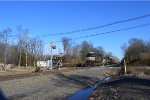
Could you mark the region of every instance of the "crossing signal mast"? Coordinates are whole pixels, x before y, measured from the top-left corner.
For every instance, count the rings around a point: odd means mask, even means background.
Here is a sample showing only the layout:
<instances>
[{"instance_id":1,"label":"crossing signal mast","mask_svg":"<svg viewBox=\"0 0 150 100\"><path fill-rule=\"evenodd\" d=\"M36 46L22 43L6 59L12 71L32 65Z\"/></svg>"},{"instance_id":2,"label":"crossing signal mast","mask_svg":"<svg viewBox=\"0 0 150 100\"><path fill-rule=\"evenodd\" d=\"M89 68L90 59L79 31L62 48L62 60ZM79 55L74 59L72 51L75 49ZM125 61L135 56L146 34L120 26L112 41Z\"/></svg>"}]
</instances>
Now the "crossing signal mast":
<instances>
[{"instance_id":1,"label":"crossing signal mast","mask_svg":"<svg viewBox=\"0 0 150 100\"><path fill-rule=\"evenodd\" d=\"M51 52L51 58L50 69L52 69L53 63L52 58L53 60L52 49L56 49L56 47L55 43L51 42L50 44Z\"/></svg>"}]
</instances>

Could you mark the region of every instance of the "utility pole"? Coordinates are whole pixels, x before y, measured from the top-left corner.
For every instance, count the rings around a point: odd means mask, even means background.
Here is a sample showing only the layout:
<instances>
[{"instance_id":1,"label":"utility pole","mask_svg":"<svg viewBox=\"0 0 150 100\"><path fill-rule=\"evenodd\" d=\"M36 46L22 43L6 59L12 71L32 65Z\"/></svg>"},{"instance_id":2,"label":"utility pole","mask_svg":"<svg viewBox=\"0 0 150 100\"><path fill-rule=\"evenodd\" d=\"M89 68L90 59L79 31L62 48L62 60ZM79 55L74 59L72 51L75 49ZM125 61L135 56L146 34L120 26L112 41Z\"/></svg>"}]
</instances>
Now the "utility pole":
<instances>
[{"instance_id":1,"label":"utility pole","mask_svg":"<svg viewBox=\"0 0 150 100\"><path fill-rule=\"evenodd\" d=\"M50 42L51 54L51 62L50 66L52 70L53 63L52 58L53 60L52 49L56 49L56 45L52 42Z\"/></svg>"},{"instance_id":2,"label":"utility pole","mask_svg":"<svg viewBox=\"0 0 150 100\"><path fill-rule=\"evenodd\" d=\"M7 51L6 53L7 47L7 33L8 35L7 31L4 31L5 37L5 43L4 56L4 66L6 66L6 59L7 61L6 55Z\"/></svg>"},{"instance_id":3,"label":"utility pole","mask_svg":"<svg viewBox=\"0 0 150 100\"><path fill-rule=\"evenodd\" d=\"M126 69L126 60L124 58L124 63L125 75L127 74Z\"/></svg>"},{"instance_id":4,"label":"utility pole","mask_svg":"<svg viewBox=\"0 0 150 100\"><path fill-rule=\"evenodd\" d=\"M59 47L58 55L59 59L58 60L58 68L60 68L61 64L61 49Z\"/></svg>"},{"instance_id":5,"label":"utility pole","mask_svg":"<svg viewBox=\"0 0 150 100\"><path fill-rule=\"evenodd\" d=\"M52 65L53 62L52 61L53 57L52 52L52 42L50 43L51 47L50 45L51 51L51 63L50 67L52 67L49 69L53 69L52 68L53 63Z\"/></svg>"},{"instance_id":6,"label":"utility pole","mask_svg":"<svg viewBox=\"0 0 150 100\"><path fill-rule=\"evenodd\" d=\"M28 58L27 60L28 56L28 33L26 31L26 68L27 66L28 60L27 62Z\"/></svg>"},{"instance_id":7,"label":"utility pole","mask_svg":"<svg viewBox=\"0 0 150 100\"><path fill-rule=\"evenodd\" d=\"M20 31L20 44L19 57L19 61L18 66L20 70L21 60L21 55L22 43L22 33Z\"/></svg>"},{"instance_id":8,"label":"utility pole","mask_svg":"<svg viewBox=\"0 0 150 100\"><path fill-rule=\"evenodd\" d=\"M36 64L37 54L37 53L35 49L37 44L35 42L34 44L34 54L35 52L34 57L34 68Z\"/></svg>"}]
</instances>

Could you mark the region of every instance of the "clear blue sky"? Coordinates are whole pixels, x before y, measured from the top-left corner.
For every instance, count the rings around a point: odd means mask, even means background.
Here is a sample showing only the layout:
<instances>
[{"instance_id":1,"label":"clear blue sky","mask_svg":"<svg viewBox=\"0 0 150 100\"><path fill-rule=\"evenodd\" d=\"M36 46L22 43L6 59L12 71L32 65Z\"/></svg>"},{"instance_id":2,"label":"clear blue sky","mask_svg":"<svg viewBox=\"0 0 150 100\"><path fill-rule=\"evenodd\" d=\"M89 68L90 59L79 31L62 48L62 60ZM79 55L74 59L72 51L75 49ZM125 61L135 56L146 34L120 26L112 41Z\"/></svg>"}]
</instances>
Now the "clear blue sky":
<instances>
[{"instance_id":1,"label":"clear blue sky","mask_svg":"<svg viewBox=\"0 0 150 100\"><path fill-rule=\"evenodd\" d=\"M39 36L45 34L50 34L70 31L89 27L98 26L109 23L117 21L135 17L147 14L150 14L150 2L114 2L91 2L76 2L49 2L51 1L39 2L27 1L25 2L0 2L0 31L1 31L6 28L9 27L13 29L13 33L11 34L17 34L16 31L16 26L21 25L29 30L29 36L33 36L31 37L38 36L43 40L44 40L45 46L45 53L47 53L48 55L49 48L48 46L50 41L56 41L61 40L62 37L74 38L89 35L95 34L108 31L119 29L146 23L150 22L150 18L141 19L136 21L129 22L127 23L114 25L110 27L103 28L95 30L76 33L66 35L56 36L49 36L42 38ZM73 40L73 42L77 44L83 42L81 41L85 41L92 42L95 47L100 46L104 48L106 52L112 52L112 53L120 58L122 58L122 53L120 47L123 43L128 43L128 40L132 38L138 38L142 39L146 41L150 39L150 26L146 27L140 28L137 29L119 32L114 33L110 34L102 35L94 37L85 38L77 40ZM57 47L62 50L62 43L56 43ZM57 53L58 49L53 52Z\"/></svg>"}]
</instances>

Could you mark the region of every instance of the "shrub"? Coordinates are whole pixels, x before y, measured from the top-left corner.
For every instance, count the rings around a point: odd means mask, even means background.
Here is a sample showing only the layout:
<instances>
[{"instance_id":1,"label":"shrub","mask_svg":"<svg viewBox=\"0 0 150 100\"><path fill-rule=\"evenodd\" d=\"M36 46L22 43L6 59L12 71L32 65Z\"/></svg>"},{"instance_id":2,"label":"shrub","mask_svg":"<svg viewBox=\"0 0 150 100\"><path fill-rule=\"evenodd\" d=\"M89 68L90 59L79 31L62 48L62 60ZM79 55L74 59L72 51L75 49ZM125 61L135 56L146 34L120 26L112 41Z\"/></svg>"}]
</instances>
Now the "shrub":
<instances>
[{"instance_id":1,"label":"shrub","mask_svg":"<svg viewBox=\"0 0 150 100\"><path fill-rule=\"evenodd\" d=\"M127 72L126 70L127 74L133 74L133 69L129 67L127 67Z\"/></svg>"},{"instance_id":2,"label":"shrub","mask_svg":"<svg viewBox=\"0 0 150 100\"><path fill-rule=\"evenodd\" d=\"M85 66L85 62L83 61L81 61L77 63L76 66L77 67L84 67Z\"/></svg>"},{"instance_id":3,"label":"shrub","mask_svg":"<svg viewBox=\"0 0 150 100\"><path fill-rule=\"evenodd\" d=\"M133 72L132 68L131 67L127 67L126 70L127 75L128 74L132 74ZM124 66L122 66L120 72L118 73L122 74L125 74L125 71Z\"/></svg>"},{"instance_id":4,"label":"shrub","mask_svg":"<svg viewBox=\"0 0 150 100\"><path fill-rule=\"evenodd\" d=\"M40 67L36 67L35 70L35 72L40 72L41 70L41 68Z\"/></svg>"}]
</instances>

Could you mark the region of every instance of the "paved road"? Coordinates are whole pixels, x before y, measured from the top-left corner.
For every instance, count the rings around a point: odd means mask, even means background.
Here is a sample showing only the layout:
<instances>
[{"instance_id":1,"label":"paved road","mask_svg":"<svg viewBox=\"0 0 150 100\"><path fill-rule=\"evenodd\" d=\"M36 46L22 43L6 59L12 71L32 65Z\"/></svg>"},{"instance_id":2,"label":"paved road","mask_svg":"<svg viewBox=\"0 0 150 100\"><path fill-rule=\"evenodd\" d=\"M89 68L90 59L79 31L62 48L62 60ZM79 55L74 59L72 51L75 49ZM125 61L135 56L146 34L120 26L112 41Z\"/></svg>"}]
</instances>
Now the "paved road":
<instances>
[{"instance_id":1,"label":"paved road","mask_svg":"<svg viewBox=\"0 0 150 100\"><path fill-rule=\"evenodd\" d=\"M91 85L96 83L98 81L103 78L103 74L106 72L116 70L119 68L98 67L94 67L92 68L80 68L77 70L66 72L61 73L57 74L41 74L33 77L29 77L17 79L10 80L6 81L2 81L0 82L0 86L1 90L6 97L11 100L15 99L16 100L60 100L64 99L79 90L85 87L87 87Z\"/></svg>"}]
</instances>

